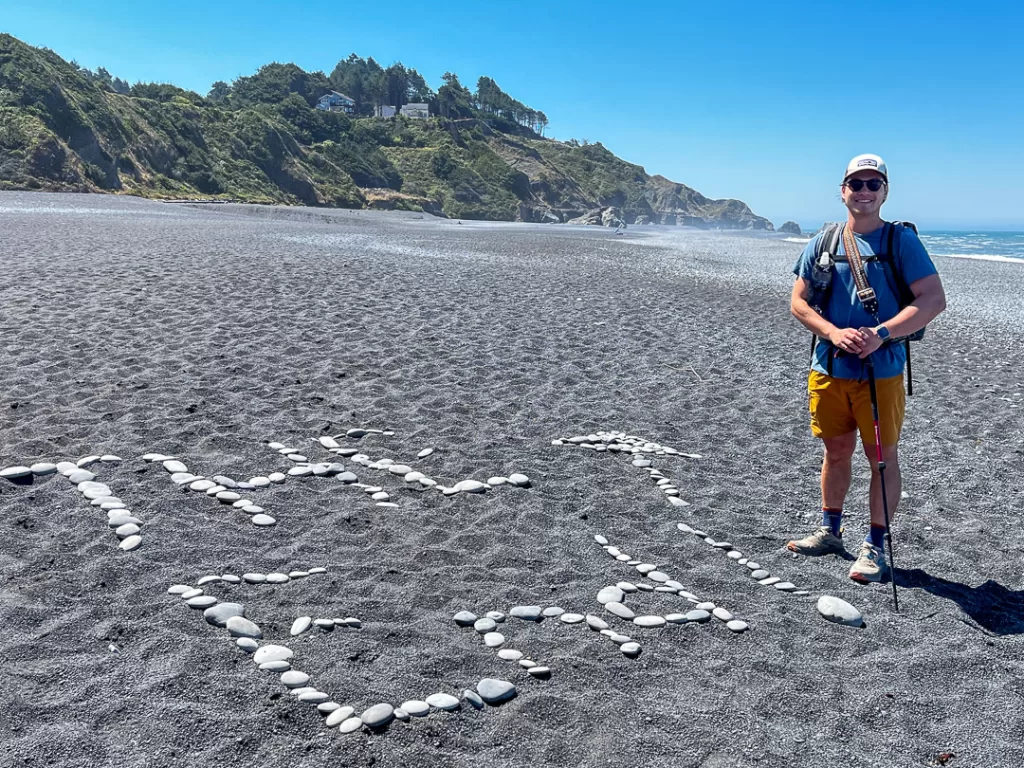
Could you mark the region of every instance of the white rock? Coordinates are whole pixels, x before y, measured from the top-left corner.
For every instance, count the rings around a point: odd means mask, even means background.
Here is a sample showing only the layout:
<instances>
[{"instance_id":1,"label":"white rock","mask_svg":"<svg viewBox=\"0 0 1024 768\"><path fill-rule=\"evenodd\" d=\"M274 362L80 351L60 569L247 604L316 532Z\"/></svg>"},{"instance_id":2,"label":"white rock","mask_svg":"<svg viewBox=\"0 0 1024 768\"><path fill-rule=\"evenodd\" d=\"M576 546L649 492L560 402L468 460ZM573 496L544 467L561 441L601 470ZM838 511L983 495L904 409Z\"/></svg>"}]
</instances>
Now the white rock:
<instances>
[{"instance_id":1,"label":"white rock","mask_svg":"<svg viewBox=\"0 0 1024 768\"><path fill-rule=\"evenodd\" d=\"M122 540L119 545L120 548L125 551L132 551L140 546L142 540L140 535L136 534L127 537Z\"/></svg>"},{"instance_id":2,"label":"white rock","mask_svg":"<svg viewBox=\"0 0 1024 768\"><path fill-rule=\"evenodd\" d=\"M426 457L430 455L434 452L434 448L425 448L417 453L417 458L421 459Z\"/></svg>"},{"instance_id":3,"label":"white rock","mask_svg":"<svg viewBox=\"0 0 1024 768\"><path fill-rule=\"evenodd\" d=\"M419 700L409 700L401 703L401 709L405 710L409 715L416 717L421 717L425 716L429 713L430 707L427 702Z\"/></svg>"},{"instance_id":4,"label":"white rock","mask_svg":"<svg viewBox=\"0 0 1024 768\"><path fill-rule=\"evenodd\" d=\"M392 705L385 703L381 703L369 708L360 717L362 723L371 728L378 728L384 725L392 719L394 715L394 709ZM344 728L345 723L340 727Z\"/></svg>"},{"instance_id":5,"label":"white rock","mask_svg":"<svg viewBox=\"0 0 1024 768\"><path fill-rule=\"evenodd\" d=\"M426 697L425 702L433 707L447 711L454 711L460 707L460 702L458 698L446 693L436 693Z\"/></svg>"},{"instance_id":6,"label":"white rock","mask_svg":"<svg viewBox=\"0 0 1024 768\"><path fill-rule=\"evenodd\" d=\"M351 718L354 713L354 709L350 706L343 706L336 709L329 714L325 721L325 724L330 727L334 727Z\"/></svg>"},{"instance_id":7,"label":"white rock","mask_svg":"<svg viewBox=\"0 0 1024 768\"><path fill-rule=\"evenodd\" d=\"M188 472L188 468L183 462L176 460L168 460L161 463L167 472L172 474L177 473L183 473Z\"/></svg>"},{"instance_id":8,"label":"white rock","mask_svg":"<svg viewBox=\"0 0 1024 768\"><path fill-rule=\"evenodd\" d=\"M481 698L490 705L496 705L508 700L516 696L516 688L511 682L489 678L484 678L477 684L476 689Z\"/></svg>"},{"instance_id":9,"label":"white rock","mask_svg":"<svg viewBox=\"0 0 1024 768\"><path fill-rule=\"evenodd\" d=\"M849 603L839 598L823 594L819 599L816 606L818 611L826 620L843 625L859 628L864 625L863 615L859 610Z\"/></svg>"},{"instance_id":10,"label":"white rock","mask_svg":"<svg viewBox=\"0 0 1024 768\"><path fill-rule=\"evenodd\" d=\"M258 639L264 636L259 627L244 616L231 616L224 625L232 637L244 637Z\"/></svg>"},{"instance_id":11,"label":"white rock","mask_svg":"<svg viewBox=\"0 0 1024 768\"><path fill-rule=\"evenodd\" d=\"M519 473L513 473L508 476L509 483L521 487L530 487L531 483L530 479L526 475Z\"/></svg>"},{"instance_id":12,"label":"white rock","mask_svg":"<svg viewBox=\"0 0 1024 768\"><path fill-rule=\"evenodd\" d=\"M361 729L364 724L363 720L359 717L352 717L342 722L339 726L339 731L342 733L350 733L355 731Z\"/></svg>"},{"instance_id":13,"label":"white rock","mask_svg":"<svg viewBox=\"0 0 1024 768\"><path fill-rule=\"evenodd\" d=\"M257 514L250 518L251 522L255 525L264 527L268 526L272 526L276 524L276 519L266 514Z\"/></svg>"},{"instance_id":14,"label":"white rock","mask_svg":"<svg viewBox=\"0 0 1024 768\"><path fill-rule=\"evenodd\" d=\"M636 613L620 602L609 602L605 604L605 609L611 613L623 619L631 620L636 617Z\"/></svg>"},{"instance_id":15,"label":"white rock","mask_svg":"<svg viewBox=\"0 0 1024 768\"><path fill-rule=\"evenodd\" d=\"M37 476L44 476L56 473L57 472L57 468L56 464L43 462L41 463L36 463L31 465L30 469L31 473Z\"/></svg>"},{"instance_id":16,"label":"white rock","mask_svg":"<svg viewBox=\"0 0 1024 768\"><path fill-rule=\"evenodd\" d=\"M321 446L327 449L333 449L341 447L334 438L329 436L322 436L317 438Z\"/></svg>"},{"instance_id":17,"label":"white rock","mask_svg":"<svg viewBox=\"0 0 1024 768\"><path fill-rule=\"evenodd\" d=\"M294 655L293 651L289 648L285 646L272 644L268 644L261 647L254 653L253 660L257 665L273 661L286 661L291 659Z\"/></svg>"},{"instance_id":18,"label":"white rock","mask_svg":"<svg viewBox=\"0 0 1024 768\"><path fill-rule=\"evenodd\" d=\"M312 624L312 617L308 616L302 616L295 619L292 624L290 630L291 636L297 636L308 630Z\"/></svg>"}]
</instances>

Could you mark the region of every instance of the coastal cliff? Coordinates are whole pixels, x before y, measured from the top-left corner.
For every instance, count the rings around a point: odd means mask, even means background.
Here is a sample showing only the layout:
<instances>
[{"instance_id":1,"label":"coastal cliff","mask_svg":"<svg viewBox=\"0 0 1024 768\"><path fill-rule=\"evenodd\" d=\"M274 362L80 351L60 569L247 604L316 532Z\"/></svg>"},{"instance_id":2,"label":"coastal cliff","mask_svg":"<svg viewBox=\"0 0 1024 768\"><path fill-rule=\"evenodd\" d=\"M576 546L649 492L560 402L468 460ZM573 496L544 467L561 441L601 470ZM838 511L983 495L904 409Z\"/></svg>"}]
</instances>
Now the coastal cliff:
<instances>
[{"instance_id":1,"label":"coastal cliff","mask_svg":"<svg viewBox=\"0 0 1024 768\"><path fill-rule=\"evenodd\" d=\"M714 229L773 230L773 225L739 200L715 200L619 158L599 143L557 141L541 136L548 118L508 97L490 79L482 77L474 94L449 73L435 95L414 70L396 70L401 79L397 98L427 98L433 118L373 118L368 94L348 113L314 109L319 97L337 87L370 92L378 67L387 89L396 73L352 56L340 63L331 77L287 64L271 64L229 86L218 82L206 97L170 85L136 83L133 87L103 71L93 73L43 48L33 48L9 35L0 35L0 189L121 193L161 199L200 199L358 208L365 207L412 209L457 218L514 221L683 225ZM368 71L363 81L352 79L357 71ZM375 99L389 98L384 90Z\"/></svg>"}]
</instances>

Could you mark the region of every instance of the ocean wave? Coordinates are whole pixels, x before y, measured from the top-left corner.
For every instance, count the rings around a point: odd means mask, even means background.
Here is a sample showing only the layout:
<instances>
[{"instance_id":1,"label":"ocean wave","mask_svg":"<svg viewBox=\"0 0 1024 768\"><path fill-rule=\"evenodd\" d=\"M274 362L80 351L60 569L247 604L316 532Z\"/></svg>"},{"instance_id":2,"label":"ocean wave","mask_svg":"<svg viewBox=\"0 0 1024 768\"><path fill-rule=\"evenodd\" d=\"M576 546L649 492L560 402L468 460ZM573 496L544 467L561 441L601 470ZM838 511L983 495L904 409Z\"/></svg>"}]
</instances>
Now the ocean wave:
<instances>
[{"instance_id":1,"label":"ocean wave","mask_svg":"<svg viewBox=\"0 0 1024 768\"><path fill-rule=\"evenodd\" d=\"M952 258L991 261L1006 263L1024 264L1024 258L1015 258L997 254L935 254L948 258Z\"/></svg>"},{"instance_id":2,"label":"ocean wave","mask_svg":"<svg viewBox=\"0 0 1024 768\"><path fill-rule=\"evenodd\" d=\"M808 238L796 237L786 237L781 239L786 242L803 243L808 243L813 238L807 237Z\"/></svg>"}]
</instances>

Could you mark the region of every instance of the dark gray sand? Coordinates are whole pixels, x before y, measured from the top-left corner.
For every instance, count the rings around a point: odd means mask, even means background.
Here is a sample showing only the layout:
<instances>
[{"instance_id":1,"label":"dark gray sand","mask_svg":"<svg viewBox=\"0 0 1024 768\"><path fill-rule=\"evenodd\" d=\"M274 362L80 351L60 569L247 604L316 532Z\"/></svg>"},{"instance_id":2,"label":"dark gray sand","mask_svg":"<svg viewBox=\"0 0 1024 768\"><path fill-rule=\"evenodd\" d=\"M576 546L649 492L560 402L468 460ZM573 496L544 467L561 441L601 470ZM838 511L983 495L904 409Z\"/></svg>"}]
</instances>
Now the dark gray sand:
<instances>
[{"instance_id":1,"label":"dark gray sand","mask_svg":"<svg viewBox=\"0 0 1024 768\"><path fill-rule=\"evenodd\" d=\"M951 304L918 349L903 454L906 493L895 530L901 614L893 614L889 585L857 586L840 559L796 559L782 544L817 525L819 448L807 429L803 390L809 337L788 315L789 269L801 245L774 238L632 229L618 238L608 230L441 221L416 215L228 206L179 206L112 197L0 194L0 468L111 452L125 459L99 475L144 523L142 547L123 553L105 520L61 475L37 478L30 487L0 480L0 643L5 681L0 696L0 764L57 766L675 766L926 766L947 757L951 766L1017 767L1024 763L1024 587L1022 583L1022 278L1019 265L938 260ZM515 682L519 696L502 707L439 712L373 733L341 734L285 688L166 588L209 574L284 571L325 565L329 573L280 585L207 585L207 594L244 604L269 641L290 645L294 664L336 701L356 708L461 691L487 676ZM289 442L316 462L332 458L311 439L356 427L392 428L396 434L339 442L411 465L444 483L522 471L534 486L454 496L408 488L399 477L355 466L360 479L387 487L399 508L377 508L365 493L328 478L304 478L247 495L279 520L274 528L255 528L241 512L175 487L162 467L140 460L149 451L176 455L196 474L245 478L290 467L265 442ZM734 635L720 622L643 630L608 616L594 598L601 586L644 579L593 542L598 533L750 623L750 631ZM521 603L603 615L644 647L635 661L585 625L513 620L499 626L514 647L552 668L551 680L536 680L451 621L456 611L506 610ZM704 458L653 457L691 506L676 508L624 456L551 445L551 439L622 430ZM720 552L675 527L680 520L730 542L774 573L812 592L802 598L756 584ZM826 623L814 609L821 593L845 598L864 611L867 627L857 630ZM866 463L858 463L848 510L849 547L860 541L866 524ZM288 634L300 615L360 618L363 628ZM643 614L692 608L678 595L639 593L627 602Z\"/></svg>"}]
</instances>

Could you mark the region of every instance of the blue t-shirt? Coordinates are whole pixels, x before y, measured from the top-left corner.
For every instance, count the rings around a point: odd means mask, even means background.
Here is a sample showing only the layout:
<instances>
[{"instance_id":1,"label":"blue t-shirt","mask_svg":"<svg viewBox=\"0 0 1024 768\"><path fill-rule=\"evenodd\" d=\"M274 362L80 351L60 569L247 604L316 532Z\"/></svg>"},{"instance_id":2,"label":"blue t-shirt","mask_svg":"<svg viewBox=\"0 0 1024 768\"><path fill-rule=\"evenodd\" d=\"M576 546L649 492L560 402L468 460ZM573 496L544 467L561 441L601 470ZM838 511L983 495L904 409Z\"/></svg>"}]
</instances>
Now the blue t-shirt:
<instances>
[{"instance_id":1,"label":"blue t-shirt","mask_svg":"<svg viewBox=\"0 0 1024 768\"><path fill-rule=\"evenodd\" d=\"M856 286L848 261L836 261L833 268L832 286L827 304L823 309L823 316L839 328L875 327L876 319L868 314L857 296ZM882 242L885 226L865 234L854 234L863 261L868 282L875 291L879 303L878 322L884 322L897 315L900 309L898 297L886 274L886 267L870 257L881 253L886 244ZM898 249L899 258L894 260L893 266L901 272L907 285L938 272L921 241L911 229L904 227ZM904 344L884 345L872 355L876 378L886 378L902 374L906 360ZM851 353L833 358L832 377L859 380L866 376L864 361ZM824 233L818 233L807 245L794 266L793 272L810 284L815 250ZM828 356L835 352L833 345L820 343L816 346L812 369L828 375ZM845 255L845 248L840 238L838 249L840 255Z\"/></svg>"}]
</instances>

